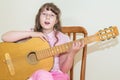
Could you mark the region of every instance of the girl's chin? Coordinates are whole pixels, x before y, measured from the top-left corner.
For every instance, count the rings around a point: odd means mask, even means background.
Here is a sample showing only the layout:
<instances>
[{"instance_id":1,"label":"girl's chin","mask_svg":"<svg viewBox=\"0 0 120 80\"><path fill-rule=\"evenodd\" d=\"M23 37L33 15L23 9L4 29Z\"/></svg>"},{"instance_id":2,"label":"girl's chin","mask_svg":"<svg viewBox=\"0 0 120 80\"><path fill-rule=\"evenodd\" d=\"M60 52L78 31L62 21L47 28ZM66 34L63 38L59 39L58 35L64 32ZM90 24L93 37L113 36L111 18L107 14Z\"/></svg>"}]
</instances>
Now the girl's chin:
<instances>
[{"instance_id":1,"label":"girl's chin","mask_svg":"<svg viewBox=\"0 0 120 80\"><path fill-rule=\"evenodd\" d=\"M44 24L44 27L50 27L50 24Z\"/></svg>"}]
</instances>

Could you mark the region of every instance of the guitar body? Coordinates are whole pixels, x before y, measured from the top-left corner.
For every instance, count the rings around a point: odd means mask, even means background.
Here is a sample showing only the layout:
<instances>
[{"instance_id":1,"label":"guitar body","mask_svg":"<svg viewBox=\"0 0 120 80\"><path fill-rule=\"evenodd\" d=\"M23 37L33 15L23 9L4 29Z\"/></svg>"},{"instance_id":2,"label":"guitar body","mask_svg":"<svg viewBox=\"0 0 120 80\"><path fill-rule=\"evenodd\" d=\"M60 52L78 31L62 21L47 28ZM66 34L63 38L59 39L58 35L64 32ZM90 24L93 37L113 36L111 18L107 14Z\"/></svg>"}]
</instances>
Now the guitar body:
<instances>
[{"instance_id":1,"label":"guitar body","mask_svg":"<svg viewBox=\"0 0 120 80\"><path fill-rule=\"evenodd\" d=\"M27 78L31 76L33 72L34 72L39 69L44 69L48 71L51 70L51 69L53 65L53 57L49 57L49 58L42 59L34 63L32 63L29 61L28 56L31 52L33 52L49 48L50 47L48 43L44 41L39 38L33 38L25 42L19 43L12 43L4 42L0 43L0 80L27 80ZM32 61L34 62L34 60Z\"/></svg>"}]
</instances>

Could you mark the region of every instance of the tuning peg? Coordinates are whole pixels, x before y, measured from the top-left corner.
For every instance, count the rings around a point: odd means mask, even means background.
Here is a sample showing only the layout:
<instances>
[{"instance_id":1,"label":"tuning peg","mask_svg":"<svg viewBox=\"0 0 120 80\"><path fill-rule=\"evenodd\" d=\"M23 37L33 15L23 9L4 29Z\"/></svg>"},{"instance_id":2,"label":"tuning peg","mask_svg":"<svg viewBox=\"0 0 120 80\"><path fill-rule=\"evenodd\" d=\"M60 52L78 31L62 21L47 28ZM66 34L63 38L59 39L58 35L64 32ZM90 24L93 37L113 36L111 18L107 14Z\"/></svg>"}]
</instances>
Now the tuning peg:
<instances>
[{"instance_id":1,"label":"tuning peg","mask_svg":"<svg viewBox=\"0 0 120 80\"><path fill-rule=\"evenodd\" d=\"M112 26L108 27L110 28L114 27Z\"/></svg>"},{"instance_id":2,"label":"tuning peg","mask_svg":"<svg viewBox=\"0 0 120 80\"><path fill-rule=\"evenodd\" d=\"M114 36L113 39L117 37L115 36Z\"/></svg>"},{"instance_id":3,"label":"tuning peg","mask_svg":"<svg viewBox=\"0 0 120 80\"><path fill-rule=\"evenodd\" d=\"M107 30L109 28L104 28L104 30Z\"/></svg>"},{"instance_id":4,"label":"tuning peg","mask_svg":"<svg viewBox=\"0 0 120 80\"><path fill-rule=\"evenodd\" d=\"M107 38L107 40L110 40L110 38Z\"/></svg>"}]
</instances>

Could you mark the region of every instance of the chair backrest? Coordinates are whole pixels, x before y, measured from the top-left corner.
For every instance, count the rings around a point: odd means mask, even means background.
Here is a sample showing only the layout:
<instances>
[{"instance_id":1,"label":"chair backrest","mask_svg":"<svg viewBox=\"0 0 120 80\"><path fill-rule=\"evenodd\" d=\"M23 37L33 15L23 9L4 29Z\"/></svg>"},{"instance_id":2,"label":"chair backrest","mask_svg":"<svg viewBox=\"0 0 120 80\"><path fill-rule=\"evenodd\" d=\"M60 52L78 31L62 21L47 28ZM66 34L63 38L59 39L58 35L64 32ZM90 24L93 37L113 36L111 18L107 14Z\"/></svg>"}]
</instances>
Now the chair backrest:
<instances>
[{"instance_id":1,"label":"chair backrest","mask_svg":"<svg viewBox=\"0 0 120 80\"><path fill-rule=\"evenodd\" d=\"M72 37L73 35L73 41L77 39L77 33L81 33L85 36L82 37L86 37L87 35L87 31L84 27L80 26L63 26L62 28L62 32L65 33L69 34L68 35L68 36L72 36L70 35L73 34ZM82 56L81 70L80 73L80 80L85 80L85 74L86 64L87 50L87 45L85 45L83 49ZM73 65L70 71L70 80L73 80L73 70L74 66Z\"/></svg>"}]
</instances>

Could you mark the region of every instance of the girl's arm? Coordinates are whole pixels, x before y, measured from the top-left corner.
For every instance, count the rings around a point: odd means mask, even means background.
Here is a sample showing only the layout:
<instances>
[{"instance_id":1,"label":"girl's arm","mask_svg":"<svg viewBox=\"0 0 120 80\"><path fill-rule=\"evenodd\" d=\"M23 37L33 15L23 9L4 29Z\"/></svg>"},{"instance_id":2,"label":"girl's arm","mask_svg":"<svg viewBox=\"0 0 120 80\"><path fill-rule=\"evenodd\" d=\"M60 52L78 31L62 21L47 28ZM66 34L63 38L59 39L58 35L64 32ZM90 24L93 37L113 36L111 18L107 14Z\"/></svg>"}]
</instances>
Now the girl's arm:
<instances>
[{"instance_id":1,"label":"girl's arm","mask_svg":"<svg viewBox=\"0 0 120 80\"><path fill-rule=\"evenodd\" d=\"M32 37L39 37L43 39L44 41L46 38L44 34L40 32L26 31L8 31L10 32L6 32L6 33L2 35L2 40L8 42L14 42L24 39Z\"/></svg>"},{"instance_id":2,"label":"girl's arm","mask_svg":"<svg viewBox=\"0 0 120 80\"><path fill-rule=\"evenodd\" d=\"M78 53L79 50L84 47L84 43L83 42L79 43L81 42L77 42L72 44L74 45L72 47L67 53L60 55L60 70L61 68L62 72L67 73L71 68L73 64L75 54Z\"/></svg>"}]
</instances>

